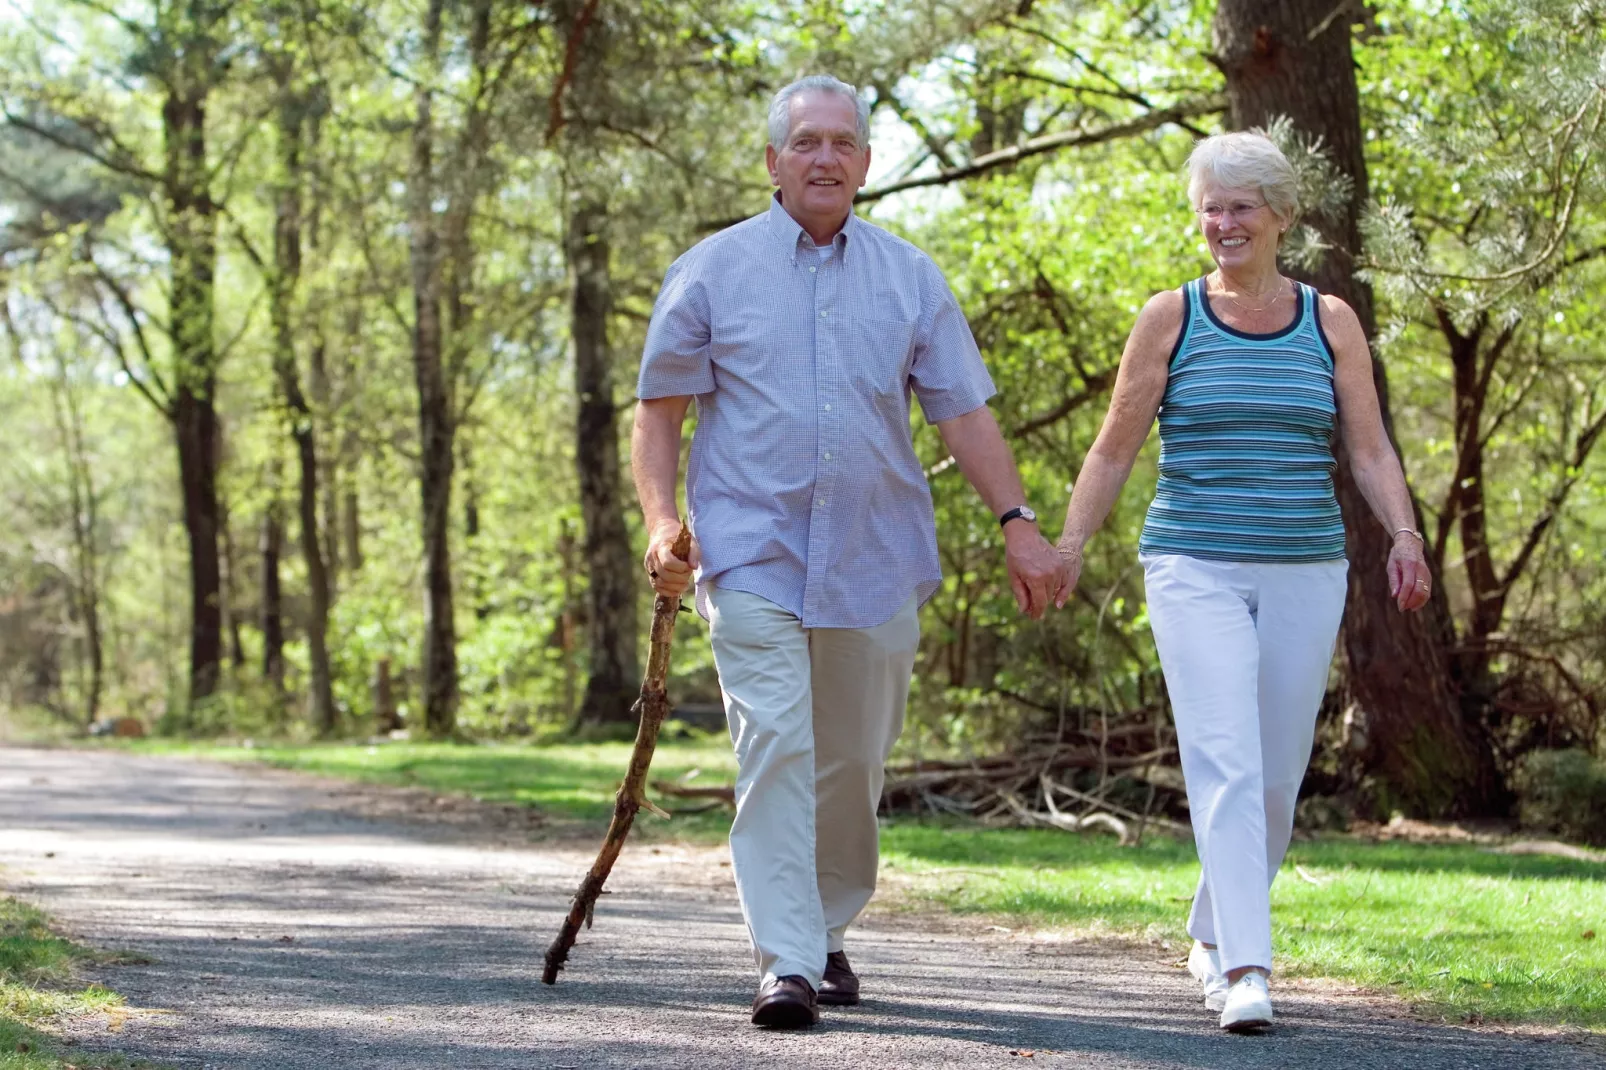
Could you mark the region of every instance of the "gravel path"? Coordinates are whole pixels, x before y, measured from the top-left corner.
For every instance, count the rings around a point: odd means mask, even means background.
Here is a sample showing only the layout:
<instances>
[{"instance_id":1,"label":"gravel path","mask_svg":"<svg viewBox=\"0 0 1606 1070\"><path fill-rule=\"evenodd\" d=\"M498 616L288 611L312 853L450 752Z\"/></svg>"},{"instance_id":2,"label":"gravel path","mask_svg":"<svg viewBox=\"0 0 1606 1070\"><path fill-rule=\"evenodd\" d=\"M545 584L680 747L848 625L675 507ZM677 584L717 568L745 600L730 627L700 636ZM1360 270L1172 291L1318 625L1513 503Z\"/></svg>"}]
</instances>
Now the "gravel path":
<instances>
[{"instance_id":1,"label":"gravel path","mask_svg":"<svg viewBox=\"0 0 1606 1070\"><path fill-rule=\"evenodd\" d=\"M1599 1042L1420 1024L1380 1001L1303 986L1279 988L1279 1029L1265 1037L1223 1036L1199 1005L1191 982L1163 950L993 931L975 920L872 911L849 945L867 991L861 1008L831 1010L809 1034L763 1034L746 1023L752 961L721 849L628 847L597 915L557 987L539 984L539 960L594 845L547 837L494 820L407 817L418 797L276 772L105 752L0 748L0 882L52 912L73 934L96 946L140 952L150 964L104 968L98 977L144 1010L111 1031L103 1020L71 1025L76 1041L193 1070L461 1068L467 1070L802 1067L895 1070L936 1067L1321 1068L1356 1070L1606 1070Z\"/></svg>"}]
</instances>

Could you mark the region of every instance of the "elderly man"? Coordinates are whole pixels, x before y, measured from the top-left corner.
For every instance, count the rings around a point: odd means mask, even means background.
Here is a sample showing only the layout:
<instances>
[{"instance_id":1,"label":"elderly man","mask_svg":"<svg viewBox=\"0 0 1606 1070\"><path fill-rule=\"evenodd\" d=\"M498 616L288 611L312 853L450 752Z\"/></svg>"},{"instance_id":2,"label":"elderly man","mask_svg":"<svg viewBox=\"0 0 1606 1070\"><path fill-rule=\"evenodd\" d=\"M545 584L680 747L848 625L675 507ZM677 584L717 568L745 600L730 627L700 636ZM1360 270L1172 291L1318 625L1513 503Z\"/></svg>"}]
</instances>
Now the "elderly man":
<instances>
[{"instance_id":1,"label":"elderly man","mask_svg":"<svg viewBox=\"0 0 1606 1070\"><path fill-rule=\"evenodd\" d=\"M867 108L851 85L815 75L781 89L770 106L767 165L777 193L767 211L702 241L671 266L655 306L641 367L632 448L633 472L650 539L645 564L655 591L679 595L695 575L697 609L706 617L739 768L731 848L738 892L762 976L751 1019L760 1026L797 1029L818 1021L817 1004L857 1004L860 986L843 951L845 930L872 897L878 870L877 811L886 759L900 731L918 639L917 609L941 584L931 499L908 429L911 389L965 474L1000 521L1012 588L1022 610L1035 617L1066 596L1067 573L1037 528L1008 449L985 403L994 391L965 320L938 267L915 246L853 216L851 204L870 167ZM695 543L688 563L669 552L680 526L675 491L683 420L693 397L700 414L690 453L686 492Z\"/></svg>"}]
</instances>

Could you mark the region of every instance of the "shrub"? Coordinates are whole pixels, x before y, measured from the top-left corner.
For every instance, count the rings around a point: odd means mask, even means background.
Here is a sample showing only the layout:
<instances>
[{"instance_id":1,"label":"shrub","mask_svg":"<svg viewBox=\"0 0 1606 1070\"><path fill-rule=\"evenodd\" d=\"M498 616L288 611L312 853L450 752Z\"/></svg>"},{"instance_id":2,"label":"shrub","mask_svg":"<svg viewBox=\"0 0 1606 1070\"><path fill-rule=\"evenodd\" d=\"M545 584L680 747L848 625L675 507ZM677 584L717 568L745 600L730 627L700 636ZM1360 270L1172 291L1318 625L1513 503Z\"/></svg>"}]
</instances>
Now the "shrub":
<instances>
[{"instance_id":1,"label":"shrub","mask_svg":"<svg viewBox=\"0 0 1606 1070\"><path fill-rule=\"evenodd\" d=\"M1526 825L1592 844L1606 844L1606 764L1580 749L1535 751L1523 757L1518 765L1515 780L1522 822Z\"/></svg>"}]
</instances>

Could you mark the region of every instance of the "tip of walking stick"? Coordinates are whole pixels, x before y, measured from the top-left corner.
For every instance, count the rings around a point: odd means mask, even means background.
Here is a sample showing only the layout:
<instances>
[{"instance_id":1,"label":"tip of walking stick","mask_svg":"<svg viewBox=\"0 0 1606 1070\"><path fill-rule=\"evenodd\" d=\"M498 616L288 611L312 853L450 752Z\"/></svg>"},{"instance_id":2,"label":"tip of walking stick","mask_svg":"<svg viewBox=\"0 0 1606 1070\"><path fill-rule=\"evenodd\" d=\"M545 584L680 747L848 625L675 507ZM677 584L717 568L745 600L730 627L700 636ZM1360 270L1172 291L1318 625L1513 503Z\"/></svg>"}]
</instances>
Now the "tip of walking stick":
<instances>
[{"instance_id":1,"label":"tip of walking stick","mask_svg":"<svg viewBox=\"0 0 1606 1070\"><path fill-rule=\"evenodd\" d=\"M691 533L688 526L683 523L670 551L678 558L683 561L689 560L691 541Z\"/></svg>"}]
</instances>

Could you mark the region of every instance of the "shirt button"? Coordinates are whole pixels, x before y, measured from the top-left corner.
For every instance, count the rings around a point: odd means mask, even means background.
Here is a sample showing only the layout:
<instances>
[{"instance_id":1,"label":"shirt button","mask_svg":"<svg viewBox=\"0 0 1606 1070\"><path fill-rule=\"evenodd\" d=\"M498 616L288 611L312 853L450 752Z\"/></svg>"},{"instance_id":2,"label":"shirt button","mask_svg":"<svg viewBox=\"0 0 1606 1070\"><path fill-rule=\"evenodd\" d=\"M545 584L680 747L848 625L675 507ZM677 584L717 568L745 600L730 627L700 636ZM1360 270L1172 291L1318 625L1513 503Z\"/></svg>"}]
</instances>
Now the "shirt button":
<instances>
[{"instance_id":1,"label":"shirt button","mask_svg":"<svg viewBox=\"0 0 1606 1070\"><path fill-rule=\"evenodd\" d=\"M816 505L819 507L824 507L826 503L826 499L824 497L820 497L816 499Z\"/></svg>"},{"instance_id":2,"label":"shirt button","mask_svg":"<svg viewBox=\"0 0 1606 1070\"><path fill-rule=\"evenodd\" d=\"M819 314L821 319L827 318L827 311L822 310Z\"/></svg>"},{"instance_id":3,"label":"shirt button","mask_svg":"<svg viewBox=\"0 0 1606 1070\"><path fill-rule=\"evenodd\" d=\"M825 412L831 412L832 406L828 403L823 406Z\"/></svg>"},{"instance_id":4,"label":"shirt button","mask_svg":"<svg viewBox=\"0 0 1606 1070\"><path fill-rule=\"evenodd\" d=\"M832 456L830 452L826 451L823 456L825 461L830 461Z\"/></svg>"},{"instance_id":5,"label":"shirt button","mask_svg":"<svg viewBox=\"0 0 1606 1070\"><path fill-rule=\"evenodd\" d=\"M817 269L818 268L810 266L812 267L809 268L810 273L816 273Z\"/></svg>"}]
</instances>

